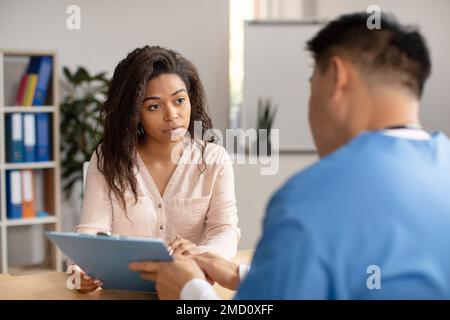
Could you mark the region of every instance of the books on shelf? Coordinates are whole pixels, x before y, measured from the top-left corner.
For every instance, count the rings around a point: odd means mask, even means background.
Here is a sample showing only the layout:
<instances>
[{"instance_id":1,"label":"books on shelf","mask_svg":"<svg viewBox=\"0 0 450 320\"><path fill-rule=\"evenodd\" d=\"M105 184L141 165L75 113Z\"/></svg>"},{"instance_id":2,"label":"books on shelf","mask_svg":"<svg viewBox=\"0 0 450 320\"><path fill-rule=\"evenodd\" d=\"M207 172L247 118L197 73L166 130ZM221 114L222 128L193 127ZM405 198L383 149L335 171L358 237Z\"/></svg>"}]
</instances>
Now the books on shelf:
<instances>
[{"instance_id":1,"label":"books on shelf","mask_svg":"<svg viewBox=\"0 0 450 320\"><path fill-rule=\"evenodd\" d=\"M22 183L21 172L17 170L7 172L6 179L7 203L7 218L13 219L22 218Z\"/></svg>"},{"instance_id":2,"label":"books on shelf","mask_svg":"<svg viewBox=\"0 0 450 320\"><path fill-rule=\"evenodd\" d=\"M36 135L35 114L23 114L23 122L24 140L23 138L24 146L24 162L35 162L36 140Z\"/></svg>"},{"instance_id":3,"label":"books on shelf","mask_svg":"<svg viewBox=\"0 0 450 320\"><path fill-rule=\"evenodd\" d=\"M23 162L23 132L22 125L23 121L22 118L22 114L18 113L13 114L9 114L5 116L5 126L6 134L5 132L6 144L6 158L7 162Z\"/></svg>"},{"instance_id":4,"label":"books on shelf","mask_svg":"<svg viewBox=\"0 0 450 320\"><path fill-rule=\"evenodd\" d=\"M27 79L27 83L24 97L22 101L21 100L21 105L26 106L32 106L33 101L36 88L37 81L38 79L38 75L34 74L28 74Z\"/></svg>"},{"instance_id":5,"label":"books on shelf","mask_svg":"<svg viewBox=\"0 0 450 320\"><path fill-rule=\"evenodd\" d=\"M17 105L22 106L41 106L45 103L52 72L52 58L47 56L32 56L29 63L25 74L22 76L19 87L16 100Z\"/></svg>"},{"instance_id":6,"label":"books on shelf","mask_svg":"<svg viewBox=\"0 0 450 320\"><path fill-rule=\"evenodd\" d=\"M37 81L33 95L32 106L40 106L44 105L46 99L48 86L50 81L52 70L52 58L47 56L34 56L36 57L31 57L28 72L30 74L37 74Z\"/></svg>"},{"instance_id":7,"label":"books on shelf","mask_svg":"<svg viewBox=\"0 0 450 320\"><path fill-rule=\"evenodd\" d=\"M5 114L6 120L6 160L11 163L24 162L34 162L51 161L51 114L47 113L31 113L27 114L15 113ZM49 56L31 56L25 73L22 77L19 84L16 101L18 106L31 106L36 107L43 106L46 100L51 77L52 77L53 59Z\"/></svg>"},{"instance_id":8,"label":"books on shelf","mask_svg":"<svg viewBox=\"0 0 450 320\"><path fill-rule=\"evenodd\" d=\"M32 218L36 216L34 201L34 194L33 171L31 170L21 170L22 182L22 218Z\"/></svg>"},{"instance_id":9,"label":"books on shelf","mask_svg":"<svg viewBox=\"0 0 450 320\"><path fill-rule=\"evenodd\" d=\"M20 162L34 162L51 161L51 135L51 119L48 113L29 114L13 113L5 115L6 119L5 125L6 129L6 158L7 162L15 163Z\"/></svg>"},{"instance_id":10,"label":"books on shelf","mask_svg":"<svg viewBox=\"0 0 450 320\"><path fill-rule=\"evenodd\" d=\"M26 89L28 81L28 74L24 74L21 79L17 96L16 101L16 105L22 105L23 101L24 101Z\"/></svg>"},{"instance_id":11,"label":"books on shelf","mask_svg":"<svg viewBox=\"0 0 450 320\"><path fill-rule=\"evenodd\" d=\"M35 161L41 162L42 161L51 161L51 150L50 125L51 127L50 115L46 113L40 113L36 115L36 146Z\"/></svg>"},{"instance_id":12,"label":"books on shelf","mask_svg":"<svg viewBox=\"0 0 450 320\"><path fill-rule=\"evenodd\" d=\"M1 203L1 220L0 272L10 273L13 267L30 267L38 264L50 269L60 270L62 266L61 255L43 236L43 230L58 230L60 226L60 167L58 150L59 144L59 111L57 98L59 89L58 73L56 69L58 56L56 52L36 50L0 50L0 122L3 136L0 151L4 156L0 157Z\"/></svg>"},{"instance_id":13,"label":"books on shelf","mask_svg":"<svg viewBox=\"0 0 450 320\"><path fill-rule=\"evenodd\" d=\"M11 219L32 218L49 216L47 212L42 210L36 210L36 200L35 198L36 194L34 189L35 183L35 174L33 170L26 169L28 170L8 170L6 173L6 188L7 210L7 218Z\"/></svg>"}]
</instances>

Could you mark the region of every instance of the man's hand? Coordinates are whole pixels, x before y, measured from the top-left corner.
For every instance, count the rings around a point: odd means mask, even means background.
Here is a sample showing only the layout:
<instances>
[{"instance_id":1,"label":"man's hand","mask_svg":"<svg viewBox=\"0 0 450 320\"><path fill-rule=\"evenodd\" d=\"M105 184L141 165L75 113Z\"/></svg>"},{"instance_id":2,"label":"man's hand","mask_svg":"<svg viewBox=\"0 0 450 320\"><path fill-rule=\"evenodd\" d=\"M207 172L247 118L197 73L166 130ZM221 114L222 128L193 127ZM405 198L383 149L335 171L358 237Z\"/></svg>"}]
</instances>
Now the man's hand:
<instances>
[{"instance_id":1,"label":"man's hand","mask_svg":"<svg viewBox=\"0 0 450 320\"><path fill-rule=\"evenodd\" d=\"M218 255L208 252L195 255L191 255L191 256L203 271L208 279L212 280L214 282L218 282L222 286L229 289L233 290L237 289L240 283L239 270L239 265L223 258Z\"/></svg>"},{"instance_id":2,"label":"man's hand","mask_svg":"<svg viewBox=\"0 0 450 320\"><path fill-rule=\"evenodd\" d=\"M159 299L170 300L179 299L181 291L186 283L195 278L205 279L205 276L200 268L192 258L178 255L173 255L174 260L170 262L134 262L129 265L130 269L141 273L141 277L146 280L156 281L156 289Z\"/></svg>"}]
</instances>

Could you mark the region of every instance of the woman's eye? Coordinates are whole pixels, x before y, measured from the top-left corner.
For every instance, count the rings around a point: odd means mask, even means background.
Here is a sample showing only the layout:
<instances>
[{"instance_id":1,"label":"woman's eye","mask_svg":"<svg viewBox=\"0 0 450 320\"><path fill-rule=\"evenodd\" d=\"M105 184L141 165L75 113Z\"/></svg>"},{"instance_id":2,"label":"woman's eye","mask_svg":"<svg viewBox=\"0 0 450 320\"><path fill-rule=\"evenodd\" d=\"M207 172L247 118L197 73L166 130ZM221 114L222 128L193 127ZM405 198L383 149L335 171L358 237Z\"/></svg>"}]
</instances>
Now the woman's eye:
<instances>
[{"instance_id":1,"label":"woman's eye","mask_svg":"<svg viewBox=\"0 0 450 320\"><path fill-rule=\"evenodd\" d=\"M183 97L179 98L176 100L176 103L180 105L183 104L184 100L185 102L185 98Z\"/></svg>"},{"instance_id":2,"label":"woman's eye","mask_svg":"<svg viewBox=\"0 0 450 320\"><path fill-rule=\"evenodd\" d=\"M149 110L154 111L152 110L157 110L161 107L157 104L153 104L155 105L150 105L149 108Z\"/></svg>"}]
</instances>

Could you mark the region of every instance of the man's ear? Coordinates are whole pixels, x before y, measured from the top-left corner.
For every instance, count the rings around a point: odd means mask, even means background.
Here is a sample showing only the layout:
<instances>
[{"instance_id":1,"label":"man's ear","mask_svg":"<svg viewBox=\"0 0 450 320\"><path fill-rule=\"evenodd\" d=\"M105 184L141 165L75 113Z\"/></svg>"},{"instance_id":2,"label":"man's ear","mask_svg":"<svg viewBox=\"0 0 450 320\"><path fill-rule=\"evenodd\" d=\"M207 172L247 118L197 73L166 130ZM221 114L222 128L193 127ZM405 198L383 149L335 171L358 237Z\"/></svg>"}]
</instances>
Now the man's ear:
<instances>
[{"instance_id":1,"label":"man's ear","mask_svg":"<svg viewBox=\"0 0 450 320\"><path fill-rule=\"evenodd\" d=\"M332 99L341 99L348 87L349 79L349 72L348 67L343 59L338 56L333 56L330 60L330 66L329 66L333 82L332 95Z\"/></svg>"}]
</instances>

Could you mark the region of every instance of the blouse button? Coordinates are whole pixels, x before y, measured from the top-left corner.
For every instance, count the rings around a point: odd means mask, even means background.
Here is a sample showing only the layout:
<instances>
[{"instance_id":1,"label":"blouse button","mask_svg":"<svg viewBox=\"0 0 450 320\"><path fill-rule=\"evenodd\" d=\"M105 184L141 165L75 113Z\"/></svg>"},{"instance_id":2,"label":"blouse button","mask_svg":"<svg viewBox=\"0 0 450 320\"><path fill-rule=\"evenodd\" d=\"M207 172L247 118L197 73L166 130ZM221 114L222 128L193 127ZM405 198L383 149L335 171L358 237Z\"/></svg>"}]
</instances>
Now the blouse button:
<instances>
[{"instance_id":1,"label":"blouse button","mask_svg":"<svg viewBox=\"0 0 450 320\"><path fill-rule=\"evenodd\" d=\"M162 208L162 204L158 204L158 208Z\"/></svg>"},{"instance_id":2,"label":"blouse button","mask_svg":"<svg viewBox=\"0 0 450 320\"><path fill-rule=\"evenodd\" d=\"M164 226L162 225L160 225L160 230L163 230L164 228Z\"/></svg>"}]
</instances>

